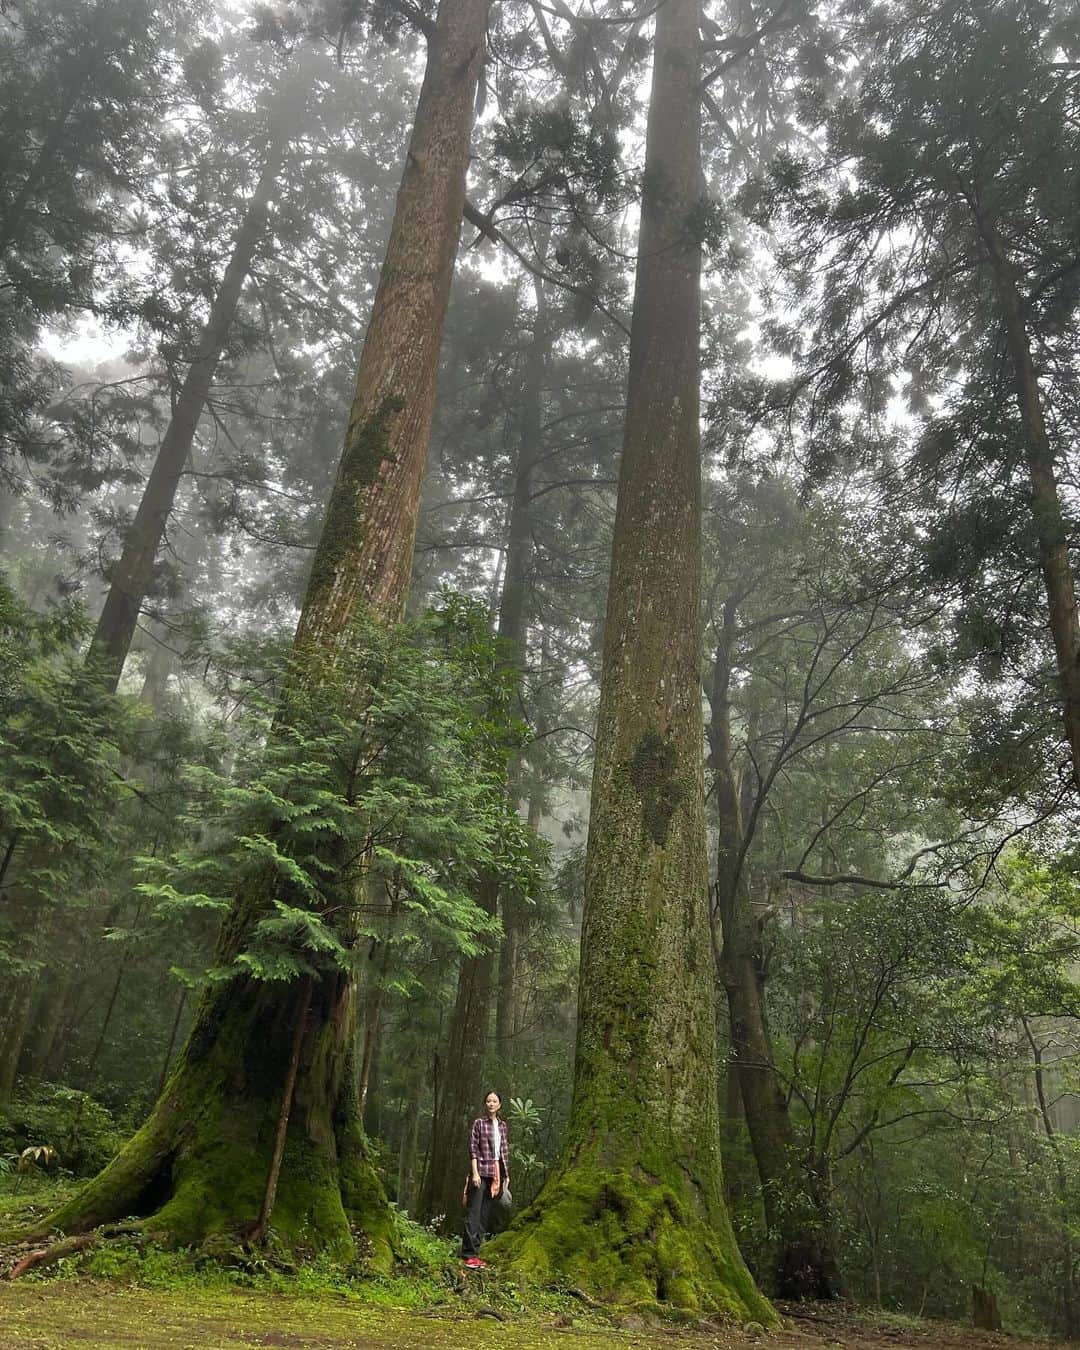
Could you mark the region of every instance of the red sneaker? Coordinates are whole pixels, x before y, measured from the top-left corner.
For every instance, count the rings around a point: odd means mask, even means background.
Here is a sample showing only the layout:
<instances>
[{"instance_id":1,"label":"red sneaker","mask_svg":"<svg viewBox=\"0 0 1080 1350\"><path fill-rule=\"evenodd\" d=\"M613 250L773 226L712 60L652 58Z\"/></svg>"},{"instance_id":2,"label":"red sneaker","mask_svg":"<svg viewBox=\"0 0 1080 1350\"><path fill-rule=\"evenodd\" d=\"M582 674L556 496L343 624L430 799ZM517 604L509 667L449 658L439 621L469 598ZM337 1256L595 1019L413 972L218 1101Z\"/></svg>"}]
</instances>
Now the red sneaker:
<instances>
[{"instance_id":1,"label":"red sneaker","mask_svg":"<svg viewBox=\"0 0 1080 1350\"><path fill-rule=\"evenodd\" d=\"M474 1255L465 1259L464 1263L467 1268L476 1269L486 1268L487 1263Z\"/></svg>"}]
</instances>

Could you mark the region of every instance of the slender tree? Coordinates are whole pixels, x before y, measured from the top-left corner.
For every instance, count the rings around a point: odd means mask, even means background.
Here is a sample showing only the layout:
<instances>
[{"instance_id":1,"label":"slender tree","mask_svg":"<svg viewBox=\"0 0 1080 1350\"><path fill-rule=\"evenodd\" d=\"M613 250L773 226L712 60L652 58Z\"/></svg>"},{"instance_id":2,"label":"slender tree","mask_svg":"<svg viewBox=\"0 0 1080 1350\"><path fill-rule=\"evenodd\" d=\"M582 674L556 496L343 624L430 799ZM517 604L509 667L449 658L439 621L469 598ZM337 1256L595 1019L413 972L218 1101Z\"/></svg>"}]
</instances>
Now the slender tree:
<instances>
[{"instance_id":1,"label":"slender tree","mask_svg":"<svg viewBox=\"0 0 1080 1350\"><path fill-rule=\"evenodd\" d=\"M656 1301L772 1322L774 1315L756 1290L738 1252L723 1200L716 1081L716 1015L707 909L701 702L699 352L702 182L700 162L700 4L695 0L670 0L658 9L631 342L628 401L607 612L586 873L573 1105L563 1161L536 1201L500 1244L512 1270L544 1277L560 1275L608 1298Z\"/></svg>"},{"instance_id":2,"label":"slender tree","mask_svg":"<svg viewBox=\"0 0 1080 1350\"><path fill-rule=\"evenodd\" d=\"M152 587L157 557L221 356L226 348L241 296L266 231L270 206L289 144L302 123L302 107L312 67L301 59L300 68L289 76L272 110L262 170L236 235L230 257L174 405L170 419L134 517L126 533L121 556L111 570L109 589L90 643L87 664L105 688L116 691L144 602Z\"/></svg>"},{"instance_id":3,"label":"slender tree","mask_svg":"<svg viewBox=\"0 0 1080 1350\"><path fill-rule=\"evenodd\" d=\"M803 1166L787 1104L776 1070L764 999L764 958L761 923L752 906L745 866L746 846L740 788L733 767L730 686L737 617L737 595L726 602L707 693L711 709L708 734L718 830L715 905L723 936L716 957L729 1008L731 1062L761 1184L766 1226L775 1258L771 1278L777 1295L784 1298L833 1298L839 1291L839 1274L832 1241L832 1222L821 1180Z\"/></svg>"},{"instance_id":4,"label":"slender tree","mask_svg":"<svg viewBox=\"0 0 1080 1350\"><path fill-rule=\"evenodd\" d=\"M487 944L477 954L462 958L450 1024L446 1058L453 1071L436 1106L431 1153L421 1208L428 1215L454 1215L466 1159L464 1152L469 1120L475 1115L486 1087L484 1076L492 1062L492 1033L501 1024L504 1030L494 1061L503 1084L509 1069L505 1021L512 996L513 970L501 970L504 953L517 941L512 914L516 898L504 895L500 906L500 877L494 870L477 887L477 903L492 916L501 908L504 928L503 941L496 949ZM505 563L497 626L505 661L515 669L515 683L519 695L525 657L529 565L532 549L530 509L534 468L540 449L542 392L550 338L546 301L542 281L536 278L533 329L524 364L521 421L506 532ZM516 795L511 771L506 790ZM492 1028L492 1004L496 1011L496 1028Z\"/></svg>"}]
</instances>

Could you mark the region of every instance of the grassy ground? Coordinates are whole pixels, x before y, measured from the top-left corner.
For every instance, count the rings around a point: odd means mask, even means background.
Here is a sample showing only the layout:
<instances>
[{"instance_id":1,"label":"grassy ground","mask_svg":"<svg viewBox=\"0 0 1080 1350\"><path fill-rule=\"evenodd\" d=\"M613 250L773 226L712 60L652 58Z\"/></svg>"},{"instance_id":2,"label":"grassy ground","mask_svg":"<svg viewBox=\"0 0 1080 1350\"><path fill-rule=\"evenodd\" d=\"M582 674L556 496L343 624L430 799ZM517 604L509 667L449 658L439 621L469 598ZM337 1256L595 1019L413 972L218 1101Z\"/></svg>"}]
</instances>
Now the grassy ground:
<instances>
[{"instance_id":1,"label":"grassy ground","mask_svg":"<svg viewBox=\"0 0 1080 1350\"><path fill-rule=\"evenodd\" d=\"M301 1350L551 1350L810 1350L1002 1350L1003 1345L1051 1350L1049 1343L1015 1341L945 1324L863 1316L849 1309L802 1310L776 1335L753 1334L740 1329L614 1328L567 1324L567 1314L533 1312L500 1322L484 1314L476 1302L463 1300L427 1315L418 1311L328 1295L304 1297L252 1290L166 1290L125 1286L109 1281L69 1278L36 1283L22 1282L0 1286L0 1350L216 1350L220 1347L290 1347Z\"/></svg>"},{"instance_id":2,"label":"grassy ground","mask_svg":"<svg viewBox=\"0 0 1080 1350\"><path fill-rule=\"evenodd\" d=\"M1000 1350L1004 1344L1035 1350L1054 1350L1049 1342L1010 1340L957 1326L865 1312L836 1305L788 1306L782 1331L768 1336L755 1327L701 1328L673 1327L630 1313L613 1320L568 1295L528 1293L528 1302L490 1271L465 1273L452 1255L453 1245L406 1221L401 1228L410 1268L391 1279L359 1280L332 1266L313 1264L292 1271L249 1262L238 1268L180 1253L110 1243L12 1283L2 1276L27 1249L22 1243L0 1250L0 1350L213 1350L217 1347L295 1347L299 1350L545 1350L742 1350L753 1346L781 1350ZM52 1208L66 1187L41 1179L14 1191L10 1179L0 1190L0 1232Z\"/></svg>"}]
</instances>

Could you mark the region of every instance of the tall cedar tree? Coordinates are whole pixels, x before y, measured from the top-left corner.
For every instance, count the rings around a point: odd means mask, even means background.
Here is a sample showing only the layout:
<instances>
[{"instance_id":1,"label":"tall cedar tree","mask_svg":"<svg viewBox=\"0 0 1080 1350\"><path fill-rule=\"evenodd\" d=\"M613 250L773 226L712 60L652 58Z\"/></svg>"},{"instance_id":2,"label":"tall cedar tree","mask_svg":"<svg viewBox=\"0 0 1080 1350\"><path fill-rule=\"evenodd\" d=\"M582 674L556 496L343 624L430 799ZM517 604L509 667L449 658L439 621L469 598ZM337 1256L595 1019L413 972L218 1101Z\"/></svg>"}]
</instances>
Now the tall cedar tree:
<instances>
[{"instance_id":1,"label":"tall cedar tree","mask_svg":"<svg viewBox=\"0 0 1080 1350\"><path fill-rule=\"evenodd\" d=\"M700 659L701 482L699 415L701 218L699 0L669 0L658 9L629 368L629 389L608 601L586 871L574 1092L564 1157L536 1202L496 1246L516 1272L543 1278L559 1276L608 1299L665 1303L772 1323L776 1317L756 1289L737 1249L723 1198L719 1136L714 978L707 909Z\"/></svg>"},{"instance_id":2,"label":"tall cedar tree","mask_svg":"<svg viewBox=\"0 0 1080 1350\"><path fill-rule=\"evenodd\" d=\"M393 1249L391 1211L367 1156L353 1074L356 996L352 978L338 970L287 985L240 977L203 995L187 1045L148 1120L102 1174L46 1221L45 1227L75 1231L127 1215L143 1216L147 1230L174 1242L193 1243L215 1233L262 1233L270 1216L279 1240L350 1254L358 1231L372 1267L388 1269ZM308 586L294 647L295 664L311 691L349 642L352 621L364 611L391 622L401 614L410 575L417 500L430 431L440 344L462 217L475 92L484 53L489 0L444 0L436 23L380 282L361 356L344 451ZM270 884L238 895L219 939L218 964L230 965L260 916L271 910L275 892Z\"/></svg>"}]
</instances>

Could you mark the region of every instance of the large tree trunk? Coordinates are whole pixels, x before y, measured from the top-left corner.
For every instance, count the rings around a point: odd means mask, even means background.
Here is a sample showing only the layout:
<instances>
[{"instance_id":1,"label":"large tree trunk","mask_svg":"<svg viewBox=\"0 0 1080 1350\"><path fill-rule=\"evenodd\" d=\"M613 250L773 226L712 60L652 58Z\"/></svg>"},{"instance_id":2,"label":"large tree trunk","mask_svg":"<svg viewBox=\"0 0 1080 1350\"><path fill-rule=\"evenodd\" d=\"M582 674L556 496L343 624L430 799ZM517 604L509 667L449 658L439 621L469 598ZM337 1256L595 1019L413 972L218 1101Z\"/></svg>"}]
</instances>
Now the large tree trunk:
<instances>
[{"instance_id":1,"label":"large tree trunk","mask_svg":"<svg viewBox=\"0 0 1080 1350\"><path fill-rule=\"evenodd\" d=\"M631 343L628 399L607 610L587 858L573 1099L564 1157L534 1203L495 1247L516 1274L562 1279L611 1301L655 1303L773 1323L776 1317L754 1286L737 1249L723 1198L716 1089L716 1007L707 908L701 696L699 355L700 291L700 0L668 0L658 10Z\"/></svg>"},{"instance_id":2,"label":"large tree trunk","mask_svg":"<svg viewBox=\"0 0 1080 1350\"><path fill-rule=\"evenodd\" d=\"M275 1181L277 1198L268 1220L271 1233L291 1246L363 1254L375 1268L389 1268L393 1249L392 1213L367 1155L356 1092L356 995L348 975L326 971L305 992L303 1035L296 1037L301 998L296 986L240 978L205 992L186 1045L148 1121L104 1172L46 1223L70 1231L128 1215L144 1216L146 1231L184 1244L212 1234L256 1231ZM381 278L361 358L352 417L295 643L300 677L313 685L349 639L350 620L365 606L379 619L398 616L408 584L418 485L429 438L439 348L460 229L476 81L484 53L488 0L442 0ZM216 963L228 966L275 895L269 883L238 896L223 929ZM275 1144L285 1121L280 1175L275 1177Z\"/></svg>"},{"instance_id":3,"label":"large tree trunk","mask_svg":"<svg viewBox=\"0 0 1080 1350\"><path fill-rule=\"evenodd\" d=\"M832 1226L826 1198L799 1163L788 1107L775 1072L764 998L764 968L760 926L754 914L742 864L745 851L738 786L733 772L730 721L730 652L736 617L734 604L728 603L717 649L709 697L711 706L709 736L718 820L716 900L723 938L718 968L728 999L732 1061L753 1152L762 1189L766 1226L772 1242L772 1282L777 1295L784 1298L834 1298L839 1292L838 1268L833 1249Z\"/></svg>"},{"instance_id":4,"label":"large tree trunk","mask_svg":"<svg viewBox=\"0 0 1080 1350\"><path fill-rule=\"evenodd\" d=\"M492 1089L506 1093L509 1070L508 1014L512 1014L514 971L509 959L518 941L517 916L513 897L503 897L502 910L504 934L497 958L493 948L461 960L446 1061L452 1068L434 1121L431 1160L420 1210L430 1219L441 1214L456 1225L462 1181L468 1170L468 1124L481 1110L483 1096ZM533 486L533 469L540 449L542 392L550 341L543 285L537 279L534 328L525 363L521 423L507 532L506 559L496 632L504 644L504 659L515 667L519 689L525 660L528 579L532 555L531 501ZM500 877L495 872L482 879L475 901L487 914L494 914L499 903ZM495 1036L498 1055L491 1066L491 1004L496 1001ZM508 776L508 791L516 797L513 768ZM498 1082L483 1080L490 1067L495 1069Z\"/></svg>"},{"instance_id":5,"label":"large tree trunk","mask_svg":"<svg viewBox=\"0 0 1080 1350\"><path fill-rule=\"evenodd\" d=\"M234 243L232 254L186 375L135 516L125 535L121 556L111 571L110 586L90 644L87 664L106 689L116 691L145 599L153 584L155 562L212 383L233 322L240 297L268 219L269 204L280 173L290 135L296 133L295 99L285 98L277 108L263 169Z\"/></svg>"},{"instance_id":6,"label":"large tree trunk","mask_svg":"<svg viewBox=\"0 0 1080 1350\"><path fill-rule=\"evenodd\" d=\"M1080 787L1080 629L1074 576L1068 548L1068 532L1063 515L1055 468L1055 457L1046 426L1039 383L1032 356L1024 303L1016 282L1016 274L994 225L976 205L973 209L986 248L997 293L1025 441L1026 458L1031 488L1031 504L1060 684L1065 735L1070 747L1074 781Z\"/></svg>"}]
</instances>

